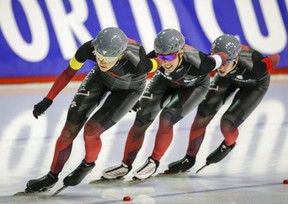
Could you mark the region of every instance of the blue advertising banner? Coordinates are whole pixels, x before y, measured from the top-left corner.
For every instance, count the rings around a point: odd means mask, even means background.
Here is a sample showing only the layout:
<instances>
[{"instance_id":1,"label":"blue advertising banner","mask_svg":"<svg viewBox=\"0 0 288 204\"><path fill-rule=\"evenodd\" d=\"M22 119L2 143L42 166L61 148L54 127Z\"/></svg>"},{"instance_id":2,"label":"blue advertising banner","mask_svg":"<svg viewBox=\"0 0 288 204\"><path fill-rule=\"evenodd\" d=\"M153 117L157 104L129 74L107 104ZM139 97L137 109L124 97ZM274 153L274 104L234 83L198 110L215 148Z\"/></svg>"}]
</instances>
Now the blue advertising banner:
<instances>
[{"instance_id":1,"label":"blue advertising banner","mask_svg":"<svg viewBox=\"0 0 288 204\"><path fill-rule=\"evenodd\" d=\"M209 53L210 45L215 38L224 33L237 35L243 44L249 45L266 55L280 53L281 61L277 68L288 68L288 45L287 41L288 25L288 0L173 0L43 0L0 0L0 51L1 55L0 68L0 78L51 76L58 75L67 65L70 58L81 44L95 37L100 30L106 27L115 26L125 31L128 37L132 38L143 44L147 52L153 48L153 41L158 32L165 28L174 28L180 30L186 38L187 43L204 52ZM78 73L86 73L93 66L88 63Z\"/></svg>"}]
</instances>

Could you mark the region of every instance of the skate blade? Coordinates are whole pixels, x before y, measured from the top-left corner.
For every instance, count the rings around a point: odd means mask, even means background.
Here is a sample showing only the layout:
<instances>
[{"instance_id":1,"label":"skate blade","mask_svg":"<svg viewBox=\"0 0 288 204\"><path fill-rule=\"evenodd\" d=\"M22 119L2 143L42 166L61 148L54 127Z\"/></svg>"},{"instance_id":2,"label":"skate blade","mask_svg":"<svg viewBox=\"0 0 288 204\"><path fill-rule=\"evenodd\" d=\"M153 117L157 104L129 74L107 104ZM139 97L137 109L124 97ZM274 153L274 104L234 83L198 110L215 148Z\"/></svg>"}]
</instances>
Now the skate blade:
<instances>
[{"instance_id":1,"label":"skate blade","mask_svg":"<svg viewBox=\"0 0 288 204\"><path fill-rule=\"evenodd\" d=\"M107 179L102 176L100 179L93 180L88 183L91 184L95 184L102 183L117 182L125 180L124 179L124 177L120 178L111 179Z\"/></svg>"},{"instance_id":2,"label":"skate blade","mask_svg":"<svg viewBox=\"0 0 288 204\"><path fill-rule=\"evenodd\" d=\"M134 184L143 182L143 181L148 179L151 177L149 177L145 179L140 179L134 176L134 177L131 178L133 179L128 180L127 183L132 183L130 184L134 183Z\"/></svg>"},{"instance_id":3,"label":"skate blade","mask_svg":"<svg viewBox=\"0 0 288 204\"><path fill-rule=\"evenodd\" d=\"M20 191L22 192L18 192L12 195L15 196L26 196L34 193L30 193L26 191Z\"/></svg>"},{"instance_id":4,"label":"skate blade","mask_svg":"<svg viewBox=\"0 0 288 204\"><path fill-rule=\"evenodd\" d=\"M12 195L15 196L33 196L38 195L36 196L43 195L47 195L47 191L48 192L51 190L49 189L45 189L41 191L30 191L30 192L25 189L26 190L18 192Z\"/></svg>"},{"instance_id":5,"label":"skate blade","mask_svg":"<svg viewBox=\"0 0 288 204\"><path fill-rule=\"evenodd\" d=\"M202 170L210 164L206 164L200 168L196 171L196 174L200 172Z\"/></svg>"},{"instance_id":6,"label":"skate blade","mask_svg":"<svg viewBox=\"0 0 288 204\"><path fill-rule=\"evenodd\" d=\"M172 176L178 177L185 176L190 172L189 170L185 171L181 171L174 173L172 173L168 170L163 171L165 172L159 173L154 177L170 177L168 176L174 177Z\"/></svg>"},{"instance_id":7,"label":"skate blade","mask_svg":"<svg viewBox=\"0 0 288 204\"><path fill-rule=\"evenodd\" d=\"M57 195L69 186L64 186L66 185L63 186L55 192L52 196L56 196Z\"/></svg>"},{"instance_id":8,"label":"skate blade","mask_svg":"<svg viewBox=\"0 0 288 204\"><path fill-rule=\"evenodd\" d=\"M126 181L129 183L136 183L134 184L139 183L146 181L151 180L157 176L152 175L146 178L141 179L136 177L137 176L133 176L132 179Z\"/></svg>"}]
</instances>

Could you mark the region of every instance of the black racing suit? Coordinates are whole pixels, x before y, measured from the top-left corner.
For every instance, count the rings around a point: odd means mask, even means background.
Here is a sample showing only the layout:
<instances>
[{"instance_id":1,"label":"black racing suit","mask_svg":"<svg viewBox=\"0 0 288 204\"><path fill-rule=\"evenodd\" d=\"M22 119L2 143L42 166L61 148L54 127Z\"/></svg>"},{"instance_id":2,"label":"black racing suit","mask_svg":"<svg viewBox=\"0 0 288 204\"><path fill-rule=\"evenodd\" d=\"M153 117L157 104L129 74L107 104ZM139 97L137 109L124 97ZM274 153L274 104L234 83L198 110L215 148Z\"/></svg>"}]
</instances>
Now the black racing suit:
<instances>
[{"instance_id":1,"label":"black racing suit","mask_svg":"<svg viewBox=\"0 0 288 204\"><path fill-rule=\"evenodd\" d=\"M267 70L267 66L263 56L257 51L247 47L243 47L239 55L239 60L237 63L236 68L229 73L224 77L216 75L213 81L211 82L208 94L198 107L197 114L193 122L190 134L189 145L187 151L187 155L194 156L197 154L204 138L206 129L207 126L224 103L233 94L235 94L231 104L222 116L220 121L221 131L225 139L225 143L229 146L236 142L238 135L238 128L256 108L262 100L268 89L270 82L270 74Z\"/></svg>"},{"instance_id":2,"label":"black racing suit","mask_svg":"<svg viewBox=\"0 0 288 204\"><path fill-rule=\"evenodd\" d=\"M86 154L85 155L85 162L91 163L96 160L101 149L101 140L100 136L103 132L111 127L116 123L130 110L140 97L145 87L147 73L157 68L157 62L147 58L144 48L138 44L130 41L123 57L107 72L103 72L99 69L97 63L88 74L80 86L70 106L65 124L56 144L54 156L51 168L51 173L60 173L64 165L68 159L71 153L73 141L84 125L84 138ZM77 50L74 58L76 62L70 64L70 68L75 69L72 65L84 63L87 60L97 61L94 55L94 48L91 44L91 41L88 41ZM51 99L56 96L60 88L54 85L48 95ZM107 93L110 93L101 107L90 117L90 115ZM62 77L63 81L66 78ZM53 93L53 88L55 93Z\"/></svg>"},{"instance_id":3,"label":"black racing suit","mask_svg":"<svg viewBox=\"0 0 288 204\"><path fill-rule=\"evenodd\" d=\"M145 132L154 120L157 115L161 111L159 118L159 127L156 136L155 144L152 155L152 158L159 161L171 143L173 135L173 125L192 111L203 99L208 91L209 83L210 82L208 73L214 69L216 65L214 59L199 51L190 47L184 49L182 61L172 73L166 73L164 67L159 68L150 82L147 86L140 100L141 110L137 112L136 118L133 125L130 130L127 139L124 152L123 161L125 164L132 165L144 141Z\"/></svg>"}]
</instances>

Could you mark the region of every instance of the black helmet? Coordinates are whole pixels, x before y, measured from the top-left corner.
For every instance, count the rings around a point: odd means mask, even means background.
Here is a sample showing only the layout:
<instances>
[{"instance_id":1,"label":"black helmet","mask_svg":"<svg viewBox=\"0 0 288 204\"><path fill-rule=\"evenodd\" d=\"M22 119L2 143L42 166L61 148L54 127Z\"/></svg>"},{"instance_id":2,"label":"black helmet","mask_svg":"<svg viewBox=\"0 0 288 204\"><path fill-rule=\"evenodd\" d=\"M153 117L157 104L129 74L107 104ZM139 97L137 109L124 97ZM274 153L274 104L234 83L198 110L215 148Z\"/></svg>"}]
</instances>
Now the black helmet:
<instances>
[{"instance_id":1,"label":"black helmet","mask_svg":"<svg viewBox=\"0 0 288 204\"><path fill-rule=\"evenodd\" d=\"M96 37L92 42L92 46L94 47L95 51L102 55L106 57L116 57L120 55L126 50L128 43L128 39L124 32L120 29L115 27L109 27L100 31Z\"/></svg>"},{"instance_id":2,"label":"black helmet","mask_svg":"<svg viewBox=\"0 0 288 204\"><path fill-rule=\"evenodd\" d=\"M241 50L241 44L240 42L235 36L227 34L226 34L219 36L212 44L211 49L211 53L219 52L223 52L227 54L228 56L227 60L232 60L236 58L239 54Z\"/></svg>"},{"instance_id":3,"label":"black helmet","mask_svg":"<svg viewBox=\"0 0 288 204\"><path fill-rule=\"evenodd\" d=\"M165 54L174 53L180 50L185 44L185 39L182 33L174 29L166 29L158 33L158 34L154 41L154 48L155 52L161 54Z\"/></svg>"}]
</instances>

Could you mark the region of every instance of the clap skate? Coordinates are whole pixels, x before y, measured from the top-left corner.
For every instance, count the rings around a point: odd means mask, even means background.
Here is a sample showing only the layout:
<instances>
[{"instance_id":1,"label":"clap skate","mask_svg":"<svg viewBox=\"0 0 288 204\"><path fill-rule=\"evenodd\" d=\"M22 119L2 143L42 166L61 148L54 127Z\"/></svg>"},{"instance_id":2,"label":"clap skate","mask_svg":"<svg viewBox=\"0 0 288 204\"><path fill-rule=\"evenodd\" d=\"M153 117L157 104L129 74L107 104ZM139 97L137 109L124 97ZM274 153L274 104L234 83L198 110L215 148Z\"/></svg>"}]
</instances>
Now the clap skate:
<instances>
[{"instance_id":1,"label":"clap skate","mask_svg":"<svg viewBox=\"0 0 288 204\"><path fill-rule=\"evenodd\" d=\"M26 185L26 189L22 192L17 192L19 193L14 194L15 196L20 195L30 194L31 193L44 192L48 190L54 186L58 180L58 177L53 176L50 172L48 174L38 179L30 180L28 181Z\"/></svg>"},{"instance_id":2,"label":"clap skate","mask_svg":"<svg viewBox=\"0 0 288 204\"><path fill-rule=\"evenodd\" d=\"M148 158L144 164L132 173L134 175L132 179L134 181L139 181L147 179L151 177L156 171L159 165L159 161L155 160L151 157L148 157Z\"/></svg>"},{"instance_id":3,"label":"clap skate","mask_svg":"<svg viewBox=\"0 0 288 204\"><path fill-rule=\"evenodd\" d=\"M114 166L107 168L102 171L102 177L105 179L109 179L107 180L111 179L114 180L112 179L117 179L121 178L125 176L129 173L132 168L132 166L130 165L126 165L126 164L122 162L120 165Z\"/></svg>"},{"instance_id":4,"label":"clap skate","mask_svg":"<svg viewBox=\"0 0 288 204\"><path fill-rule=\"evenodd\" d=\"M96 184L101 182L118 181L125 179L122 177L126 176L131 170L132 168L133 167L122 162L121 164L107 168L102 171L102 175L100 179L97 179L90 182L89 184Z\"/></svg>"},{"instance_id":5,"label":"clap skate","mask_svg":"<svg viewBox=\"0 0 288 204\"><path fill-rule=\"evenodd\" d=\"M75 186L79 184L92 170L95 166L95 163L88 164L83 160L79 166L72 172L67 176L64 178L63 183L63 187L62 187L56 191L53 195L54 196L58 194L62 191L69 186Z\"/></svg>"},{"instance_id":6,"label":"clap skate","mask_svg":"<svg viewBox=\"0 0 288 204\"><path fill-rule=\"evenodd\" d=\"M235 147L236 143L232 144L233 145L228 146L224 143L226 142L224 140L217 149L210 154L208 156L206 159L206 164L196 171L196 174L206 167L207 166L213 163L216 163L220 161L225 158L234 147Z\"/></svg>"},{"instance_id":7,"label":"clap skate","mask_svg":"<svg viewBox=\"0 0 288 204\"><path fill-rule=\"evenodd\" d=\"M177 161L173 162L168 165L168 170L166 170L165 169L164 174L175 174L180 172L184 172L191 168L195 163L195 159L197 158L187 155L185 157Z\"/></svg>"}]
</instances>

